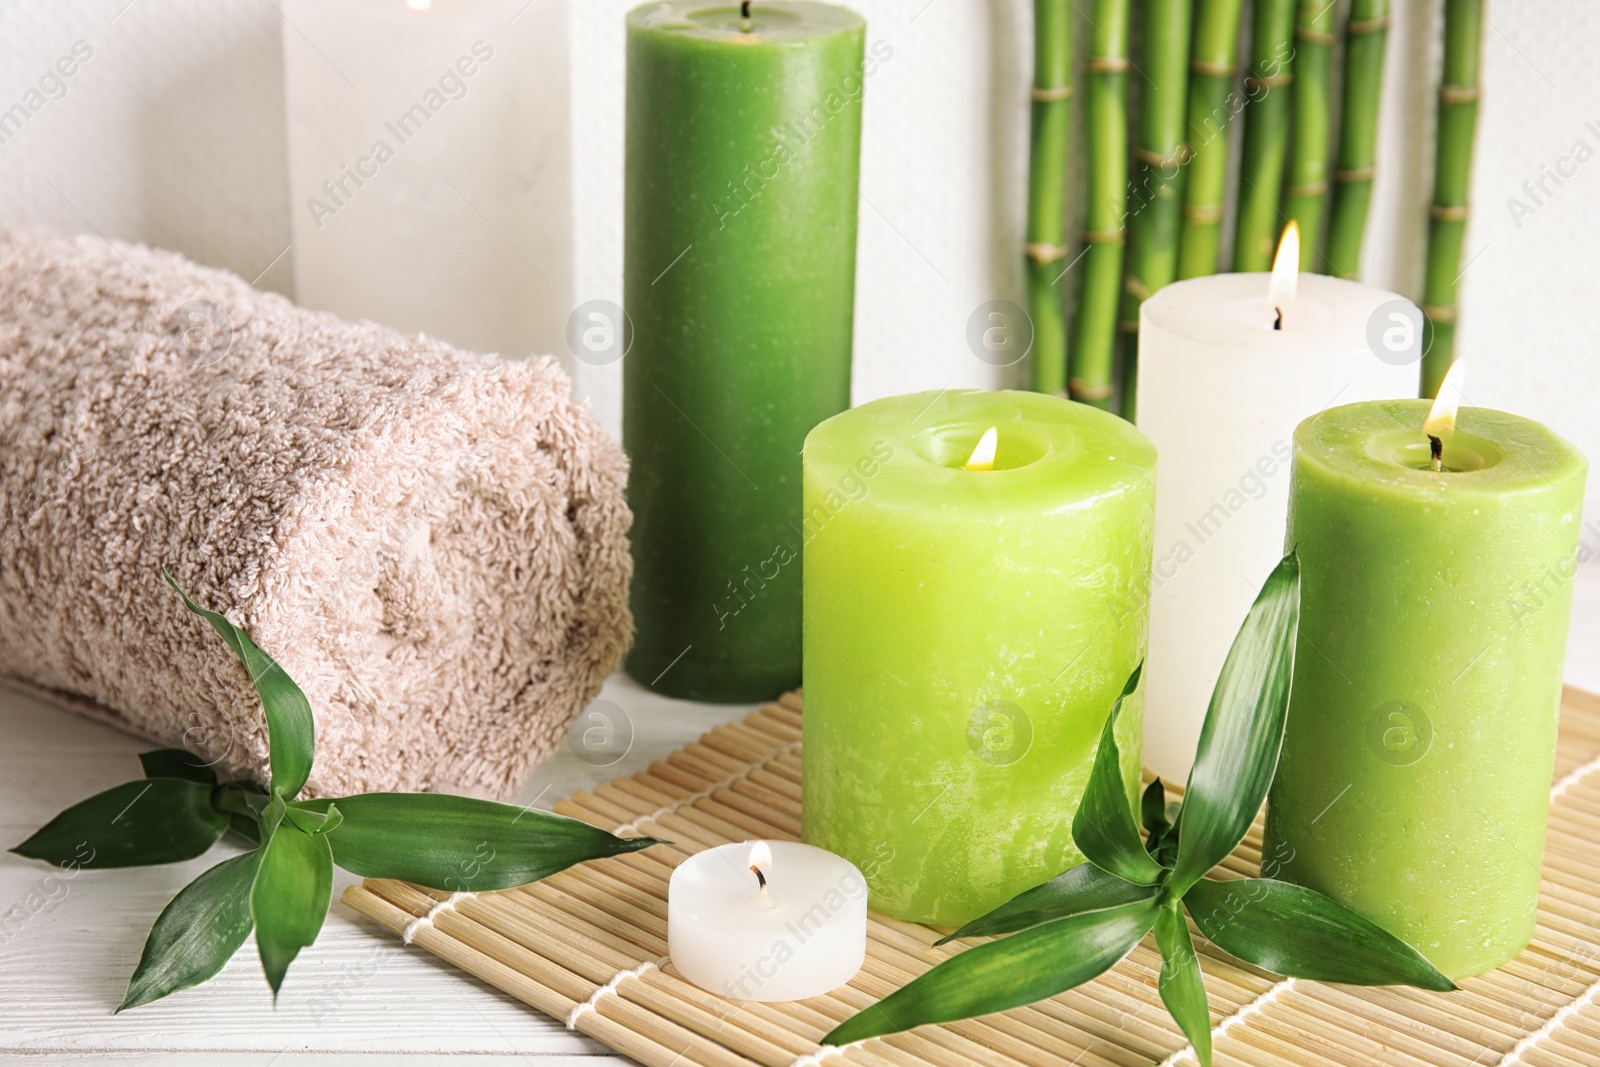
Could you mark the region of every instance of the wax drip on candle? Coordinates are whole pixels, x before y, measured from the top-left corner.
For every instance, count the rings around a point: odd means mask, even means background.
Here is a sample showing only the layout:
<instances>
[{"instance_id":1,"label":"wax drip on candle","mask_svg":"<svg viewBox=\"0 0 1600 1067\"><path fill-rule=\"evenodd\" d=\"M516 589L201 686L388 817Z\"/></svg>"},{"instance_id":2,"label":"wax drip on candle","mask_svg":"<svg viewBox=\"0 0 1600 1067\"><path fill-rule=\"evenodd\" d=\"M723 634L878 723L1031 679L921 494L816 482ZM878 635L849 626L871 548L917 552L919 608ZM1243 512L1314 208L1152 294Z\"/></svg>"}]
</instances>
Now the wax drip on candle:
<instances>
[{"instance_id":1,"label":"wax drip on candle","mask_svg":"<svg viewBox=\"0 0 1600 1067\"><path fill-rule=\"evenodd\" d=\"M1300 239L1297 223L1292 219L1284 229L1274 258L1269 287L1269 297L1276 314L1273 329L1278 332L1285 328L1285 308L1293 303L1296 296L1300 254Z\"/></svg>"},{"instance_id":2,"label":"wax drip on candle","mask_svg":"<svg viewBox=\"0 0 1600 1067\"><path fill-rule=\"evenodd\" d=\"M1463 362L1454 363L1440 385L1438 393L1424 424L1424 432L1429 438L1432 470L1443 473L1443 440L1454 432L1458 409L1460 405L1465 372Z\"/></svg>"}]
</instances>

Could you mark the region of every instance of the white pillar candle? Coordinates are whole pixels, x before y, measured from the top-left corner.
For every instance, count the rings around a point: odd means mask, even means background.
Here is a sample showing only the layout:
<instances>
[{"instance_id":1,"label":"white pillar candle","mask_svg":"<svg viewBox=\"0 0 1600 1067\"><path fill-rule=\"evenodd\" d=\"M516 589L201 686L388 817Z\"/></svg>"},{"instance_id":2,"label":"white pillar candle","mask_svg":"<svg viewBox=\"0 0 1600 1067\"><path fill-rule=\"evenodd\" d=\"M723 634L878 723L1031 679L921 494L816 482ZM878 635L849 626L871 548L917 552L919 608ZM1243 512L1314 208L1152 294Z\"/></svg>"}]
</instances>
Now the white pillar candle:
<instances>
[{"instance_id":1,"label":"white pillar candle","mask_svg":"<svg viewBox=\"0 0 1600 1067\"><path fill-rule=\"evenodd\" d=\"M864 963L868 896L866 880L853 864L825 850L797 842L761 841L721 845L693 855L674 870L669 883L668 938L671 962L686 979L709 991L743 1001L792 1001L822 995L849 982Z\"/></svg>"},{"instance_id":2,"label":"white pillar candle","mask_svg":"<svg viewBox=\"0 0 1600 1067\"><path fill-rule=\"evenodd\" d=\"M1262 582L1283 553L1292 433L1301 420L1335 404L1417 395L1423 318L1414 304L1390 291L1321 275L1301 274L1292 297L1281 291L1297 280L1280 272L1276 299L1268 274L1225 274L1182 281L1165 287L1141 305L1137 425L1157 446L1157 492L1145 701L1144 764L1169 781L1186 781L1208 703L1229 647Z\"/></svg>"},{"instance_id":3,"label":"white pillar candle","mask_svg":"<svg viewBox=\"0 0 1600 1067\"><path fill-rule=\"evenodd\" d=\"M513 357L561 352L572 304L569 118L564 4L559 0L285 0L283 25L292 251L296 300L306 306L433 336L464 347Z\"/></svg>"}]
</instances>

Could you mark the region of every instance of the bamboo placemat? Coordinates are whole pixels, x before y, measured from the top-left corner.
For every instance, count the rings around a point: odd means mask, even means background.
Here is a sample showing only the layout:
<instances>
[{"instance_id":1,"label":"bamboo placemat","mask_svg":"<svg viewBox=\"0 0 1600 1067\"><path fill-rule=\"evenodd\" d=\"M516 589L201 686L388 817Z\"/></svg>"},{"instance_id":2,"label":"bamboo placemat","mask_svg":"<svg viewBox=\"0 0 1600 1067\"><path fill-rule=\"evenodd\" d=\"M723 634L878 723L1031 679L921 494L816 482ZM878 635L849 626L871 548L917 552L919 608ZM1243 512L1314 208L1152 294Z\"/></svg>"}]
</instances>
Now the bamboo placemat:
<instances>
[{"instance_id":1,"label":"bamboo placemat","mask_svg":"<svg viewBox=\"0 0 1600 1067\"><path fill-rule=\"evenodd\" d=\"M1099 1067L1192 1063L1192 1054L1157 998L1158 955L1149 937L1115 968L1089 984L1032 1007L819 1052L817 1037L961 947L932 948L937 930L873 915L866 964L849 986L825 997L789 1004L738 1003L701 990L679 977L666 958L666 886L672 867L693 851L730 840L797 838L800 828L800 697L791 693L738 723L722 726L643 772L578 795L556 810L626 834L647 832L679 843L570 869L534 885L494 894L446 894L376 879L346 890L344 902L384 927L647 1067L844 1067L1072 1065ZM1600 850L1600 697L1568 689L1564 699L1538 928L1533 945L1516 960L1448 995L1405 989L1368 989L1280 979L1233 960L1196 937L1211 1003L1216 1063L1275 1067L1296 1063L1580 1066L1600 1063ZM1236 876L1257 873L1260 823L1222 868Z\"/></svg>"}]
</instances>

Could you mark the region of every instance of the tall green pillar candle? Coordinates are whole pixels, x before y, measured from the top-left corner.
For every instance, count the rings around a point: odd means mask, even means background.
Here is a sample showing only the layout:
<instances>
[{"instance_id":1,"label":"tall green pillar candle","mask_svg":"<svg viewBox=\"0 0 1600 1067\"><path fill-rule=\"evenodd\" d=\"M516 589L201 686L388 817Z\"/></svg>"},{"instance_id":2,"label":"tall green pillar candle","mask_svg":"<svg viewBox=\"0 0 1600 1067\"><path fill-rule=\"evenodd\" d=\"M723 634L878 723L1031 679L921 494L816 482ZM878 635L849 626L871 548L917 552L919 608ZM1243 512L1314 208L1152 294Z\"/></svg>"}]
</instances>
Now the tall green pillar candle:
<instances>
[{"instance_id":1,"label":"tall green pillar candle","mask_svg":"<svg viewBox=\"0 0 1600 1067\"><path fill-rule=\"evenodd\" d=\"M1326 893L1406 940L1452 979L1484 972L1517 955L1534 932L1586 462L1572 446L1534 421L1489 409L1463 408L1453 435L1441 434L1443 471L1433 471L1424 426L1428 401L1400 399L1332 408L1301 423L1294 436L1288 543L1299 550L1303 587L1296 669L1283 754L1270 796L1263 853L1282 877Z\"/></svg>"},{"instance_id":2,"label":"tall green pillar candle","mask_svg":"<svg viewBox=\"0 0 1600 1067\"><path fill-rule=\"evenodd\" d=\"M1134 426L1096 408L1038 393L951 390L878 400L837 416L813 430L804 443L805 681L803 837L845 857L865 872L874 910L911 920L957 925L1079 862L1070 829L1106 716L1145 651L1154 508L1154 448ZM1130 799L1138 779L1143 690L1126 703L1117 730ZM967 460L990 426L997 430L993 470L966 469Z\"/></svg>"},{"instance_id":3,"label":"tall green pillar candle","mask_svg":"<svg viewBox=\"0 0 1600 1067\"><path fill-rule=\"evenodd\" d=\"M633 677L669 695L715 701L767 699L800 682L800 448L809 429L849 405L864 21L843 8L814 3L757 0L744 20L737 5L704 7L678 2L648 3L628 15L625 228L625 303L634 334L624 365L623 439L631 461L629 500L634 512L632 605L638 632L625 666Z\"/></svg>"}]
</instances>

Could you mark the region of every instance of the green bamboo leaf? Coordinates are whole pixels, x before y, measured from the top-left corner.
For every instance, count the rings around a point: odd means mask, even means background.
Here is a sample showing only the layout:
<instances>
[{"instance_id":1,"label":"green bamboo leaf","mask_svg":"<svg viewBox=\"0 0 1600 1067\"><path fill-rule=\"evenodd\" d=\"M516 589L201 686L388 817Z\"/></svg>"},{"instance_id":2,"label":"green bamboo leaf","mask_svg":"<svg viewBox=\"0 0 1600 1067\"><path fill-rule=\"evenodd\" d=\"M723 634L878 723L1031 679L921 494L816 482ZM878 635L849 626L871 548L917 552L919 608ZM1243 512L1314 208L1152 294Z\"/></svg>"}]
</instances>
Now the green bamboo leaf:
<instances>
[{"instance_id":1,"label":"green bamboo leaf","mask_svg":"<svg viewBox=\"0 0 1600 1067\"><path fill-rule=\"evenodd\" d=\"M200 856L214 844L228 826L228 815L215 809L211 803L212 787L196 782L173 778L151 778L121 784L66 809L11 852L61 865L72 864L87 868L111 868L176 862Z\"/></svg>"},{"instance_id":2,"label":"green bamboo leaf","mask_svg":"<svg viewBox=\"0 0 1600 1067\"><path fill-rule=\"evenodd\" d=\"M288 803L280 794L274 793L268 796L257 817L258 825L263 840L269 839L287 815Z\"/></svg>"},{"instance_id":3,"label":"green bamboo leaf","mask_svg":"<svg viewBox=\"0 0 1600 1067\"><path fill-rule=\"evenodd\" d=\"M1157 887L1131 883L1088 862L1083 862L1046 883L1027 890L986 914L975 919L938 941L937 946L959 938L999 935L1024 929L1067 916L1105 909L1153 898L1159 891Z\"/></svg>"},{"instance_id":4,"label":"green bamboo leaf","mask_svg":"<svg viewBox=\"0 0 1600 1067\"><path fill-rule=\"evenodd\" d=\"M1192 887L1183 900L1200 931L1213 943L1235 957L1284 976L1358 985L1404 984L1443 992L1457 987L1412 947L1350 909L1311 889L1271 879L1201 880Z\"/></svg>"},{"instance_id":5,"label":"green bamboo leaf","mask_svg":"<svg viewBox=\"0 0 1600 1067\"><path fill-rule=\"evenodd\" d=\"M275 660L260 649L244 631L237 628L222 615L196 604L164 569L163 577L179 594L188 610L206 619L234 652L244 666L261 699L268 729L271 789L292 800L305 785L312 767L314 755L314 717L305 695Z\"/></svg>"},{"instance_id":6,"label":"green bamboo leaf","mask_svg":"<svg viewBox=\"0 0 1600 1067\"><path fill-rule=\"evenodd\" d=\"M230 829L254 844L259 844L261 838L259 822L260 812L269 804L269 799L259 786L247 781L233 781L218 786L213 792L212 799L213 807L228 814Z\"/></svg>"},{"instance_id":7,"label":"green bamboo leaf","mask_svg":"<svg viewBox=\"0 0 1600 1067\"><path fill-rule=\"evenodd\" d=\"M1165 786L1158 777L1149 784L1141 798L1141 819L1147 833L1145 845L1146 851L1164 867L1170 868L1175 851L1175 835L1165 799ZM1165 847L1169 841L1173 842L1172 847Z\"/></svg>"},{"instance_id":8,"label":"green bamboo leaf","mask_svg":"<svg viewBox=\"0 0 1600 1067\"><path fill-rule=\"evenodd\" d=\"M183 749L175 748L165 748L139 754L139 758L147 778L178 778L215 786L217 778L214 768L199 757Z\"/></svg>"},{"instance_id":9,"label":"green bamboo leaf","mask_svg":"<svg viewBox=\"0 0 1600 1067\"><path fill-rule=\"evenodd\" d=\"M304 802L296 802L285 806L284 817L304 833L328 833L342 824L344 816L338 807L331 802L325 805L309 806Z\"/></svg>"},{"instance_id":10,"label":"green bamboo leaf","mask_svg":"<svg viewBox=\"0 0 1600 1067\"><path fill-rule=\"evenodd\" d=\"M1178 823L1181 838L1170 888L1177 897L1230 853L1244 837L1259 810L1274 776L1281 749L1293 670L1300 599L1298 558L1292 550L1269 575L1238 633L1223 666L1207 712Z\"/></svg>"},{"instance_id":11,"label":"green bamboo leaf","mask_svg":"<svg viewBox=\"0 0 1600 1067\"><path fill-rule=\"evenodd\" d=\"M661 842L647 837L623 839L578 820L544 811L470 798L437 794L373 793L356 796L296 802L296 809L324 812L336 803L345 821L325 835L338 866L364 877L398 879L448 891L480 891L504 889L536 881L578 862L637 851Z\"/></svg>"},{"instance_id":12,"label":"green bamboo leaf","mask_svg":"<svg viewBox=\"0 0 1600 1067\"><path fill-rule=\"evenodd\" d=\"M1155 884L1166 870L1146 852L1138 832L1123 781L1114 728L1124 702L1138 687L1143 664L1134 669L1106 719L1087 786L1072 824L1073 839L1078 848L1091 862L1127 881L1142 884Z\"/></svg>"},{"instance_id":13,"label":"green bamboo leaf","mask_svg":"<svg viewBox=\"0 0 1600 1067\"><path fill-rule=\"evenodd\" d=\"M147 938L139 964L130 980L118 1012L146 1004L202 982L217 974L247 938L251 929L250 892L260 859L259 849L226 860L204 872L175 896L161 912Z\"/></svg>"},{"instance_id":14,"label":"green bamboo leaf","mask_svg":"<svg viewBox=\"0 0 1600 1067\"><path fill-rule=\"evenodd\" d=\"M1163 959L1158 979L1158 989L1163 1002L1190 1042L1202 1067L1211 1067L1212 1056L1209 1006L1198 961L1178 900L1172 899L1161 907L1155 922L1155 937Z\"/></svg>"},{"instance_id":15,"label":"green bamboo leaf","mask_svg":"<svg viewBox=\"0 0 1600 1067\"><path fill-rule=\"evenodd\" d=\"M333 862L326 835L304 833L287 821L279 826L261 849L262 857L250 894L250 910L256 929L257 948L275 999L288 968L300 950L314 943L325 918L331 898Z\"/></svg>"},{"instance_id":16,"label":"green bamboo leaf","mask_svg":"<svg viewBox=\"0 0 1600 1067\"><path fill-rule=\"evenodd\" d=\"M1164 786L1158 776L1146 788L1141 799L1141 815L1144 827L1151 838L1159 838L1170 826L1166 816Z\"/></svg>"},{"instance_id":17,"label":"green bamboo leaf","mask_svg":"<svg viewBox=\"0 0 1600 1067\"><path fill-rule=\"evenodd\" d=\"M229 828L244 839L254 845L260 845L260 831L259 824L254 818L237 814L229 814Z\"/></svg>"},{"instance_id":18,"label":"green bamboo leaf","mask_svg":"<svg viewBox=\"0 0 1600 1067\"><path fill-rule=\"evenodd\" d=\"M1159 904L1152 898L1112 909L1089 912L1048 922L1003 939L975 946L940 964L882 1000L846 1020L823 1038L821 1044L838 1046L931 1023L948 1022L1006 1010L1056 995L1098 976L1124 957L1152 927Z\"/></svg>"}]
</instances>

